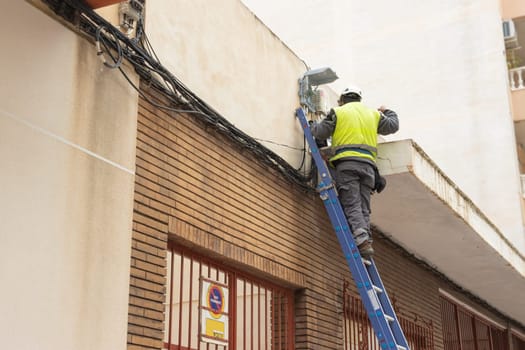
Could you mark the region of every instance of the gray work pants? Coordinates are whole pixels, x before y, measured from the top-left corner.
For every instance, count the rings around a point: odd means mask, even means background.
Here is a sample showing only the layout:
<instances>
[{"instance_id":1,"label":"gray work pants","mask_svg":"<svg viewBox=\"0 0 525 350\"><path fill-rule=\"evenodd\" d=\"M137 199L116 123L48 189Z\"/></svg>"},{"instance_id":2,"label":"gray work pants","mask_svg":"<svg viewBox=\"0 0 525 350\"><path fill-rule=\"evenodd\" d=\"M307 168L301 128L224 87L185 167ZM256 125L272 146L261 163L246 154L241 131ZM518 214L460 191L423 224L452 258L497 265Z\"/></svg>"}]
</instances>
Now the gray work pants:
<instances>
[{"instance_id":1,"label":"gray work pants","mask_svg":"<svg viewBox=\"0 0 525 350\"><path fill-rule=\"evenodd\" d=\"M372 165L365 162L350 160L346 160L338 163L336 167L335 176L336 185L340 201L357 245L369 240L371 241L370 220L370 198L375 182L374 170Z\"/></svg>"}]
</instances>

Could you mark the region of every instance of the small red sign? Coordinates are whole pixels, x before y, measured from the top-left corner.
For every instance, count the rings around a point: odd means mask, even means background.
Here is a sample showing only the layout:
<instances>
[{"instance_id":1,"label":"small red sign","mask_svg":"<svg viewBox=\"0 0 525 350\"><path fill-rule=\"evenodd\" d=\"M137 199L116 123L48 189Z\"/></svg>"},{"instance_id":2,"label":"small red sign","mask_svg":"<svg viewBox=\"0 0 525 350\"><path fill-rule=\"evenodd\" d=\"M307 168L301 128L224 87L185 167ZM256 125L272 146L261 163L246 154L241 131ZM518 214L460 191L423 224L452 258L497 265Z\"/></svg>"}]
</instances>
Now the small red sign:
<instances>
[{"instance_id":1,"label":"small red sign","mask_svg":"<svg viewBox=\"0 0 525 350\"><path fill-rule=\"evenodd\" d=\"M210 284L207 294L207 301L209 310L211 315L215 318L221 318L224 308L224 292L220 286L214 284Z\"/></svg>"}]
</instances>

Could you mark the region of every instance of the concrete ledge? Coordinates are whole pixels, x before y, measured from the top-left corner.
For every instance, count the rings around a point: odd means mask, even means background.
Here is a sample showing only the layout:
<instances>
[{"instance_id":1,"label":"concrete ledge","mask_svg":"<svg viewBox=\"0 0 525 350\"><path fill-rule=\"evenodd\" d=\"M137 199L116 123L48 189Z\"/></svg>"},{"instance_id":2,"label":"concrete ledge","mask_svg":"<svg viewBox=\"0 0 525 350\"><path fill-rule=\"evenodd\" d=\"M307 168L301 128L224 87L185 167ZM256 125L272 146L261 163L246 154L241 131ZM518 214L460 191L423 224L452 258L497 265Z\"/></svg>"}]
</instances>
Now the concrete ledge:
<instances>
[{"instance_id":1,"label":"concrete ledge","mask_svg":"<svg viewBox=\"0 0 525 350\"><path fill-rule=\"evenodd\" d=\"M518 322L525 323L525 300L522 295L525 288L525 258L523 252L511 244L505 236L437 166L424 152L420 147L411 140L382 143L379 147L380 158L378 165L382 174L386 177L388 182L387 189L372 200L372 222L382 231L393 240L422 260L434 267L462 287L481 298Z\"/></svg>"}]
</instances>

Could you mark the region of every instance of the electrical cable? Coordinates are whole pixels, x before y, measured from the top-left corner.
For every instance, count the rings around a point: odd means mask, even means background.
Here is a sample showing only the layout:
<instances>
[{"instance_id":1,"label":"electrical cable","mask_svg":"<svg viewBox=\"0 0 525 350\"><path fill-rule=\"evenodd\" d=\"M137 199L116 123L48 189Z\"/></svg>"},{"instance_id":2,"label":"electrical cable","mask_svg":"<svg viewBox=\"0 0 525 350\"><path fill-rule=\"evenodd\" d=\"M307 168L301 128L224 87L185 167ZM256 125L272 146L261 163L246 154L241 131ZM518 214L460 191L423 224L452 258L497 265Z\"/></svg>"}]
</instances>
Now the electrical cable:
<instances>
[{"instance_id":1,"label":"electrical cable","mask_svg":"<svg viewBox=\"0 0 525 350\"><path fill-rule=\"evenodd\" d=\"M305 190L310 191L314 190L309 182L313 174L304 175L282 158L236 127L228 121L197 96L163 66L160 62L145 32L142 19L137 24L137 31L140 35L139 40L133 40L127 37L119 31L114 29L110 31L111 36L103 34L104 28L114 27L81 0L42 0L56 13L71 23L76 24L79 29L102 44L114 61L110 68L118 68L125 78L138 93L149 103L156 107L177 113L184 113L196 115L203 121L224 134L242 147L253 152L262 163L274 168L283 174L285 178L295 183ZM125 73L121 66L122 58L127 59L133 66L144 84L148 84L158 91L170 101L175 104L184 106L184 108L176 108L156 103L146 96L131 80ZM111 53L111 48L117 52L116 60ZM65 7L70 5L71 9ZM71 14L76 12L76 16ZM100 51L98 46L96 51Z\"/></svg>"},{"instance_id":2,"label":"electrical cable","mask_svg":"<svg viewBox=\"0 0 525 350\"><path fill-rule=\"evenodd\" d=\"M159 63L160 61L160 60L155 51L149 39L145 30L143 32L144 35L143 36L145 40L143 41L147 44L145 46L148 50L155 58ZM142 28L143 24L141 21L141 26Z\"/></svg>"},{"instance_id":3,"label":"electrical cable","mask_svg":"<svg viewBox=\"0 0 525 350\"><path fill-rule=\"evenodd\" d=\"M135 85L121 67L118 67L121 73L130 85L137 91L140 96L150 104L158 108L174 112L181 114L192 114L190 113L199 114L204 116L208 116L199 111L193 110L180 109L174 108L160 104L157 103L153 101L142 91Z\"/></svg>"},{"instance_id":4,"label":"electrical cable","mask_svg":"<svg viewBox=\"0 0 525 350\"><path fill-rule=\"evenodd\" d=\"M285 144L279 143L274 141L262 139L256 138L255 137L252 139L262 142L264 142L276 145L295 150L303 151L304 149L304 147L302 148L292 146Z\"/></svg>"},{"instance_id":5,"label":"electrical cable","mask_svg":"<svg viewBox=\"0 0 525 350\"><path fill-rule=\"evenodd\" d=\"M95 34L97 54L101 59L104 65L110 69L119 68L122 62L122 49L119 40L115 40L117 49L117 59L114 58L105 40L105 36L101 35L103 30L107 32L106 28L103 26L99 26L96 31ZM104 56L104 53L101 48L100 41L114 62L113 64L108 63ZM112 35L113 30L110 30Z\"/></svg>"},{"instance_id":6,"label":"electrical cable","mask_svg":"<svg viewBox=\"0 0 525 350\"><path fill-rule=\"evenodd\" d=\"M298 171L300 171L303 167L305 162L306 154L306 138L304 135L303 140L302 157L300 165L295 169Z\"/></svg>"}]
</instances>

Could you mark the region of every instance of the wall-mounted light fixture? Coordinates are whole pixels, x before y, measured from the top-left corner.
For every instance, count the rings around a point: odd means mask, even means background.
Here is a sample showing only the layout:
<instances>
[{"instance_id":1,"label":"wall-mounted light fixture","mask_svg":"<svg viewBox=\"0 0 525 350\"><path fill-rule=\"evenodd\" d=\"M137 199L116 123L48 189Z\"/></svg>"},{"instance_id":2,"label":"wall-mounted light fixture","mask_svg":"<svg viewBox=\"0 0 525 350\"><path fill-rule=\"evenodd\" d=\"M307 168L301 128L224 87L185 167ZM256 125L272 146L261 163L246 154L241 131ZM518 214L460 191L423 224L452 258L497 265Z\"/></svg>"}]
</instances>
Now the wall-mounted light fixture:
<instances>
[{"instance_id":1,"label":"wall-mounted light fixture","mask_svg":"<svg viewBox=\"0 0 525 350\"><path fill-rule=\"evenodd\" d=\"M307 71L299 81L299 90L300 102L302 106L307 106L311 111L316 111L316 107L313 100L315 95L315 91L311 88L321 85L330 83L338 79L337 75L332 69L328 67L324 67Z\"/></svg>"}]
</instances>

